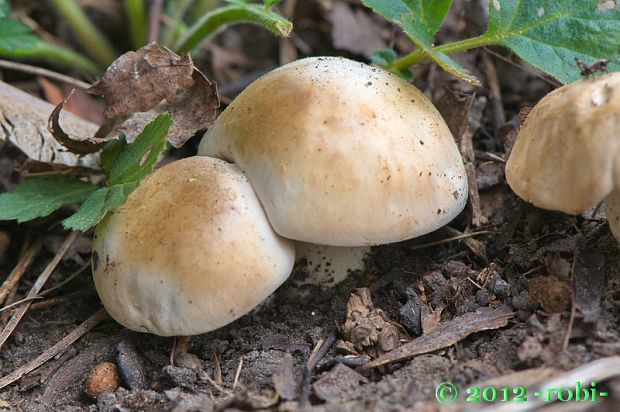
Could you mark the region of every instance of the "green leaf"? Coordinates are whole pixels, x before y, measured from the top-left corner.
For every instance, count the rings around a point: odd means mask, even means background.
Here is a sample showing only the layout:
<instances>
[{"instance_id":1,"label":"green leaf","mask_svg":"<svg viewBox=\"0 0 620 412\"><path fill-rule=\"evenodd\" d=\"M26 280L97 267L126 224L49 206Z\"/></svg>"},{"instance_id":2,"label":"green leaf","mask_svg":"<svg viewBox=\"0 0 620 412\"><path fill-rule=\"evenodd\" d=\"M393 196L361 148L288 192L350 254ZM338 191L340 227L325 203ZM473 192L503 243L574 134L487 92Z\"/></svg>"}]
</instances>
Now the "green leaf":
<instances>
[{"instance_id":1,"label":"green leaf","mask_svg":"<svg viewBox=\"0 0 620 412\"><path fill-rule=\"evenodd\" d=\"M253 23L265 28L278 36L287 37L290 33L293 27L292 23L282 16L270 10L265 9L264 5L256 4L247 4L243 1L237 0L227 0L231 5L214 9L200 17L182 36L177 42L175 48L177 52L182 53L189 52L217 33L228 25L240 23Z\"/></svg>"},{"instance_id":2,"label":"green leaf","mask_svg":"<svg viewBox=\"0 0 620 412\"><path fill-rule=\"evenodd\" d=\"M8 0L0 0L0 18L9 18L11 13L11 9Z\"/></svg>"},{"instance_id":3,"label":"green leaf","mask_svg":"<svg viewBox=\"0 0 620 412\"><path fill-rule=\"evenodd\" d=\"M375 52L371 58L371 62L374 64L384 68L389 69L389 65L397 59L397 53L392 49L383 49ZM391 71L407 81L413 81L415 75L408 69L403 70L395 69L391 69Z\"/></svg>"},{"instance_id":4,"label":"green leaf","mask_svg":"<svg viewBox=\"0 0 620 412\"><path fill-rule=\"evenodd\" d=\"M100 155L101 162L104 170L107 176L109 176L113 166L120 153L124 150L127 145L125 138L122 135L121 138L116 140L112 140L106 143L103 148Z\"/></svg>"},{"instance_id":5,"label":"green leaf","mask_svg":"<svg viewBox=\"0 0 620 412\"><path fill-rule=\"evenodd\" d=\"M266 10L270 10L273 7L277 5L283 1L281 0L264 0L264 7Z\"/></svg>"},{"instance_id":6,"label":"green leaf","mask_svg":"<svg viewBox=\"0 0 620 412\"><path fill-rule=\"evenodd\" d=\"M108 186L112 186L125 183L138 182L153 170L160 156L166 148L166 135L173 122L172 117L168 114L162 114L146 126L140 135L130 144L124 147L116 158L108 176Z\"/></svg>"},{"instance_id":7,"label":"green leaf","mask_svg":"<svg viewBox=\"0 0 620 412\"><path fill-rule=\"evenodd\" d=\"M580 73L575 62L576 56L588 64L600 59L611 59L610 70L620 70L620 2L597 0L538 0L534 1L514 0L489 0L489 20L488 31L482 37L490 44L499 44L509 48L527 62L565 83L580 79Z\"/></svg>"},{"instance_id":8,"label":"green leaf","mask_svg":"<svg viewBox=\"0 0 620 412\"><path fill-rule=\"evenodd\" d=\"M0 220L16 220L20 223L48 215L65 205L79 203L87 197L98 188L90 183L62 176L53 176L51 177L29 179L16 186L11 192L0 194Z\"/></svg>"},{"instance_id":9,"label":"green leaf","mask_svg":"<svg viewBox=\"0 0 620 412\"><path fill-rule=\"evenodd\" d=\"M474 85L480 85L479 81L458 63L443 53L433 50L435 35L449 11L452 0L362 0L363 4L382 16L403 28L414 44L430 59L434 61L448 72Z\"/></svg>"},{"instance_id":10,"label":"green leaf","mask_svg":"<svg viewBox=\"0 0 620 412\"><path fill-rule=\"evenodd\" d=\"M39 40L32 32L31 28L19 21L8 18L0 18L0 51L7 53L14 52L21 49L31 49L35 48Z\"/></svg>"},{"instance_id":11,"label":"green leaf","mask_svg":"<svg viewBox=\"0 0 620 412\"><path fill-rule=\"evenodd\" d=\"M124 203L132 191L138 186L138 181L130 183L101 188L90 195L75 214L63 221L63 226L67 229L85 231L97 225L105 216L108 212L118 207Z\"/></svg>"}]
</instances>

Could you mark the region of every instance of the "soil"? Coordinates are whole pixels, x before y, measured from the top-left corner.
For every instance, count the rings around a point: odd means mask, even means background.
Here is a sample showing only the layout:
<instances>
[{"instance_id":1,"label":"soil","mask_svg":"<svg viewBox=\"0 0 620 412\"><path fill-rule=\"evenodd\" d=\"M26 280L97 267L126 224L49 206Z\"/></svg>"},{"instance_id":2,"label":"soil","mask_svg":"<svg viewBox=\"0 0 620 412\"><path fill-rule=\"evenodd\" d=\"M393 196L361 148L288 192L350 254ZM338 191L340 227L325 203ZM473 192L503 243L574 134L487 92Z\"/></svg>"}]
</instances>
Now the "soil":
<instances>
[{"instance_id":1,"label":"soil","mask_svg":"<svg viewBox=\"0 0 620 412\"><path fill-rule=\"evenodd\" d=\"M578 217L536 209L517 198L505 183L501 159L507 156L522 107L532 107L554 84L521 64L501 50L486 55L496 69L500 100L485 86L476 91L472 109L464 112L472 138L480 199L479 211L469 206L450 226L461 233L484 232L458 241L442 241L456 235L445 228L418 239L373 248L364 270L352 273L345 281L328 290L308 285L301 290L293 285L304 275L302 270L252 313L219 330L190 338L186 354L177 355L173 366L169 361L174 339L130 332L108 318L60 354L0 392L0 410L203 411L215 410L440 411L434 390L440 382L450 381L459 388L508 378L508 387L526 386L548 372L550 377L600 358L620 355L620 250L607 225L602 207ZM373 307L382 311L381 318L397 327L401 344L442 323L479 309L506 306L514 313L507 326L473 333L455 344L368 371L359 366L378 353L363 346L356 355L342 350L349 297L359 288L369 288ZM0 353L0 376L5 376L34 358L60 340L101 307L88 270L54 294L66 297L53 306L29 311ZM269 34L250 26L238 26L220 34L204 57L205 72L219 82L224 101L231 98L260 73L279 64L282 48ZM334 48L327 21L330 2L298 2L295 19L299 44L295 57L302 57L306 47L314 54L336 54L364 60L363 56ZM416 67L416 84L437 103L450 90L467 95L472 87L451 78L433 65ZM52 218L28 225L0 224L0 230L12 239L0 272L1 281L15 264L24 240L47 232ZM89 372L104 361L118 365L121 386L94 399L86 395ZM610 392L601 402L573 404L575 411L617 411L620 407L620 376L599 382L599 390ZM54 236L19 285L16 301L24 297L66 234L53 227ZM89 260L87 235L47 282L53 287ZM16 181L15 167L25 160L15 149L0 150L0 181L8 188ZM456 6L439 38L443 42L468 34L459 23L469 18L461 6ZM458 58L485 80L482 50ZM378 28L387 31L386 42L393 41L403 54L409 46L388 25L371 19ZM329 347L311 371L306 370L307 361L325 341ZM171 157L183 157L195 151L196 138L181 149L172 151ZM18 85L32 80L29 76L7 73L5 80ZM477 213L481 226L472 227L472 217ZM533 370L534 378L513 373ZM51 31L54 23L44 20Z\"/></svg>"}]
</instances>

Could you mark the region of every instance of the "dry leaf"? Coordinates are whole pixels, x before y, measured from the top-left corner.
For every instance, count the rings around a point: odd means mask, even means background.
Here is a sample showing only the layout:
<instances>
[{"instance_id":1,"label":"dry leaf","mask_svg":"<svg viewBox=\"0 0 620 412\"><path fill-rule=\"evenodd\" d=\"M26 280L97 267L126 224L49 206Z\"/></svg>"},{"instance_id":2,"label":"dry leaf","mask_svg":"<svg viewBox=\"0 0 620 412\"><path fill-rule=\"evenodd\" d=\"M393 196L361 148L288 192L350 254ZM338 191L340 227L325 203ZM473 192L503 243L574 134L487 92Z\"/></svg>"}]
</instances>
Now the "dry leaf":
<instances>
[{"instance_id":1,"label":"dry leaf","mask_svg":"<svg viewBox=\"0 0 620 412\"><path fill-rule=\"evenodd\" d=\"M168 140L173 146L178 148L199 131L208 128L215 119L219 102L215 83L210 82L193 64L189 55L181 57L152 43L135 52L127 53L115 61L106 72L102 80L89 90L103 96L106 104L105 116L108 120L97 134L100 138L106 136L115 138L119 133L123 133L128 142L132 142L149 122L162 113L171 113L174 122L168 134Z\"/></svg>"},{"instance_id":2,"label":"dry leaf","mask_svg":"<svg viewBox=\"0 0 620 412\"><path fill-rule=\"evenodd\" d=\"M64 106L73 94L73 90L53 111L48 120L48 129L52 136L66 148L73 153L81 155L93 153L99 150L110 139L105 139L93 137L70 136L67 132L64 131L60 124L60 114Z\"/></svg>"},{"instance_id":3,"label":"dry leaf","mask_svg":"<svg viewBox=\"0 0 620 412\"><path fill-rule=\"evenodd\" d=\"M163 100L170 102L174 101L179 91L186 90L194 84L192 76L194 68L191 58L188 54L181 57L170 51L161 47L156 43L152 43L136 51L132 51L124 54L114 61L106 71L102 79L90 88L89 92L103 97L106 104L104 115L108 119L131 115L137 112L145 112L151 110Z\"/></svg>"},{"instance_id":4,"label":"dry leaf","mask_svg":"<svg viewBox=\"0 0 620 412\"><path fill-rule=\"evenodd\" d=\"M98 168L97 158L91 155L87 156L81 156L68 152L52 135L47 129L48 121L50 114L54 109L53 105L0 81L0 141L8 141L18 148L27 156L35 161L63 164L69 166L81 166L93 168ZM70 135L79 136L94 136L99 126L70 113L63 112L60 116L64 128Z\"/></svg>"}]
</instances>

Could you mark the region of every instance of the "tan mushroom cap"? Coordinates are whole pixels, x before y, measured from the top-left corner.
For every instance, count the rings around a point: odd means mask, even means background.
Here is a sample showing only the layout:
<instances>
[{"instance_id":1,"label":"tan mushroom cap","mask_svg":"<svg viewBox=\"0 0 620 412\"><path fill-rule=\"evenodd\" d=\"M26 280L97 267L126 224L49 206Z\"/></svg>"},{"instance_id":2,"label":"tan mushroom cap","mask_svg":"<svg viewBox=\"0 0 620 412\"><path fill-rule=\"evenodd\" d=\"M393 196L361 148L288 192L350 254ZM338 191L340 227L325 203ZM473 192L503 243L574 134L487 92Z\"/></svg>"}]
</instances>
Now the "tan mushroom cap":
<instances>
[{"instance_id":1,"label":"tan mushroom cap","mask_svg":"<svg viewBox=\"0 0 620 412\"><path fill-rule=\"evenodd\" d=\"M93 274L97 291L108 313L121 324L132 330L167 336L201 334L228 324L253 309L288 278L294 262L294 247L292 241L282 238L273 231L261 206L246 177L237 167L220 160L207 157L194 157L177 161L161 168L145 179L122 206L104 219L97 229L93 249Z\"/></svg>"},{"instance_id":2,"label":"tan mushroom cap","mask_svg":"<svg viewBox=\"0 0 620 412\"><path fill-rule=\"evenodd\" d=\"M538 207L573 214L581 213L602 201L615 190L620 188L620 73L611 73L600 77L582 80L562 87L548 94L530 112L520 131L506 166L506 178L512 189L522 198Z\"/></svg>"},{"instance_id":3,"label":"tan mushroom cap","mask_svg":"<svg viewBox=\"0 0 620 412\"><path fill-rule=\"evenodd\" d=\"M439 113L423 93L405 81L383 70L342 58L323 57L303 59L281 67L255 81L231 103L205 135L198 154L219 157L235 162L246 173L259 197L276 232L285 237L305 242L336 246L359 246L390 243L422 235L447 224L463 209L467 196L467 181L462 159L450 131Z\"/></svg>"}]
</instances>

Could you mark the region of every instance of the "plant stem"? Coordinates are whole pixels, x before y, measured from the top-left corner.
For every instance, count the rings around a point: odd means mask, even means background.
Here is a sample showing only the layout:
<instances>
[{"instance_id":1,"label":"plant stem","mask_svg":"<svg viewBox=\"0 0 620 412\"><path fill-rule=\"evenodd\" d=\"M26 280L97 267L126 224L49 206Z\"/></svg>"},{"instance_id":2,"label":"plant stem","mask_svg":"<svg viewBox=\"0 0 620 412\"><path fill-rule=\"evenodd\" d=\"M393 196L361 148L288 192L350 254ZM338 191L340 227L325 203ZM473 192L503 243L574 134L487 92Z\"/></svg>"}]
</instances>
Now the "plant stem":
<instances>
[{"instance_id":1,"label":"plant stem","mask_svg":"<svg viewBox=\"0 0 620 412\"><path fill-rule=\"evenodd\" d=\"M129 23L132 42L133 46L137 49L145 45L146 39L146 13L143 0L124 0L124 7Z\"/></svg>"},{"instance_id":2,"label":"plant stem","mask_svg":"<svg viewBox=\"0 0 620 412\"><path fill-rule=\"evenodd\" d=\"M117 58L117 54L112 47L98 29L93 24L76 2L73 0L50 0L55 8L68 23L88 52L98 63L106 67Z\"/></svg>"},{"instance_id":3,"label":"plant stem","mask_svg":"<svg viewBox=\"0 0 620 412\"><path fill-rule=\"evenodd\" d=\"M465 51L490 45L496 43L496 39L492 36L485 34L479 36L439 46L432 49L432 51L448 54ZM429 60L429 55L422 50L417 50L405 56L390 63L387 67L388 70L405 70L414 65Z\"/></svg>"},{"instance_id":4,"label":"plant stem","mask_svg":"<svg viewBox=\"0 0 620 412\"><path fill-rule=\"evenodd\" d=\"M186 28L183 18L187 11L193 4L195 0L181 0L169 1L166 8L166 14L171 20L170 24L164 29L164 33L162 43L167 46L171 47L178 37Z\"/></svg>"},{"instance_id":5,"label":"plant stem","mask_svg":"<svg viewBox=\"0 0 620 412\"><path fill-rule=\"evenodd\" d=\"M285 37L288 36L292 28L292 23L283 17L273 12L266 10L263 7L249 4L242 6L229 6L216 9L202 16L178 41L175 48L180 53L185 53L190 51L225 26L234 23L249 22L258 24L273 32L274 34Z\"/></svg>"},{"instance_id":6,"label":"plant stem","mask_svg":"<svg viewBox=\"0 0 620 412\"><path fill-rule=\"evenodd\" d=\"M87 74L94 75L99 74L99 69L91 60L84 56L65 47L55 45L42 40L38 40L34 47L27 49L18 49L8 52L7 50L0 53L4 57L12 58L41 59L65 67L76 68Z\"/></svg>"}]
</instances>

